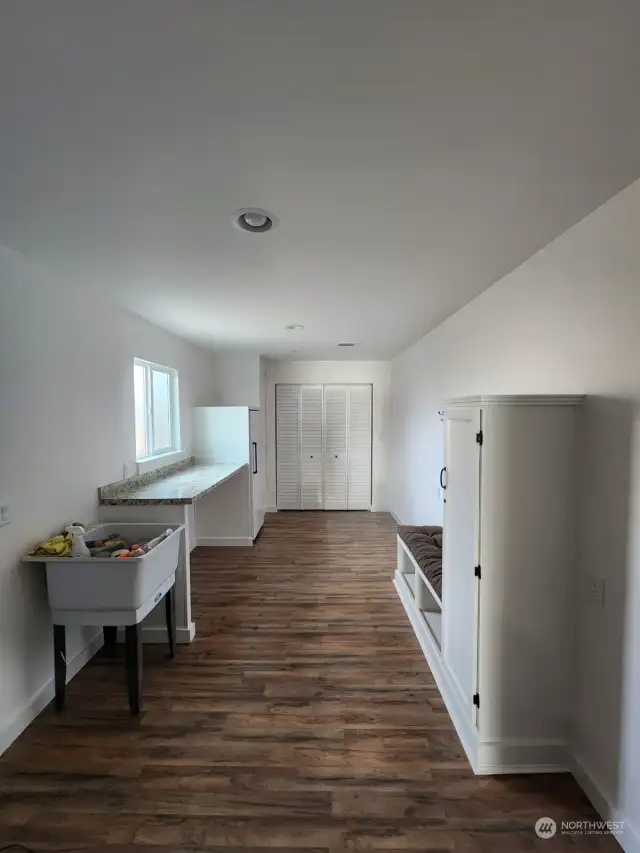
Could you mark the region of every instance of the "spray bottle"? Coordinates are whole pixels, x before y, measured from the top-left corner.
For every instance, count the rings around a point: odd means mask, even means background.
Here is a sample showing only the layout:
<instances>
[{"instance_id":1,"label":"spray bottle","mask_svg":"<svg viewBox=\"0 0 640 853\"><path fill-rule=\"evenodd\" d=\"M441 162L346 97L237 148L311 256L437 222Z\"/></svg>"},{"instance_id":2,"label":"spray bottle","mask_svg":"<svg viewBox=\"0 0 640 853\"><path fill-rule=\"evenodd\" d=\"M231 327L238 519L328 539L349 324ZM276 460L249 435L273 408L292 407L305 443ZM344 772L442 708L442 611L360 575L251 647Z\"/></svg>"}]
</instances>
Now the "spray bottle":
<instances>
[{"instance_id":1,"label":"spray bottle","mask_svg":"<svg viewBox=\"0 0 640 853\"><path fill-rule=\"evenodd\" d=\"M90 557L91 553L84 540L84 536L86 532L84 526L75 524L66 527L66 531L72 538L72 550L70 556L73 557Z\"/></svg>"}]
</instances>

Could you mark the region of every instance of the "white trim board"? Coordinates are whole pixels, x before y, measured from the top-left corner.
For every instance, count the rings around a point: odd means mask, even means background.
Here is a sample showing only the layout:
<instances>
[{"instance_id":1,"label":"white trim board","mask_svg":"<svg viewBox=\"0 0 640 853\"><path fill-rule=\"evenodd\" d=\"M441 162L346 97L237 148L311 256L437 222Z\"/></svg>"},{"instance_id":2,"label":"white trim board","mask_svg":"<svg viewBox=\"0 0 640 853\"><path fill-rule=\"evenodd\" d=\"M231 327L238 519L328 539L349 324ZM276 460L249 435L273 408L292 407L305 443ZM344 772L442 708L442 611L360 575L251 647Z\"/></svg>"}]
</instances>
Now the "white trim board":
<instances>
[{"instance_id":1,"label":"white trim board","mask_svg":"<svg viewBox=\"0 0 640 853\"><path fill-rule=\"evenodd\" d=\"M163 643L168 645L168 637L166 628L151 626L142 628L142 643L159 644ZM195 623L191 622L189 628L176 627L176 640L177 644L188 644L192 642L196 634Z\"/></svg>"},{"instance_id":2,"label":"white trim board","mask_svg":"<svg viewBox=\"0 0 640 853\"><path fill-rule=\"evenodd\" d=\"M163 644L168 645L169 641L166 626L142 626L142 640L143 644ZM176 640L177 644L187 644L191 643L195 636L195 623L191 622L189 628L176 627ZM124 643L125 633L124 628L118 627L117 638L118 643Z\"/></svg>"},{"instance_id":3,"label":"white trim board","mask_svg":"<svg viewBox=\"0 0 640 853\"><path fill-rule=\"evenodd\" d=\"M640 853L640 833L632 824L621 810L613 806L609 795L594 777L583 761L572 754L570 762L570 770L575 780L585 793L603 820L620 821L624 823L622 834L614 837L626 853Z\"/></svg>"},{"instance_id":4,"label":"white trim board","mask_svg":"<svg viewBox=\"0 0 640 853\"><path fill-rule=\"evenodd\" d=\"M0 755L7 749L55 697L54 677L52 675L42 688L33 696L29 702L8 724L0 729ZM103 645L103 634L100 630L72 659L67 662L67 682L68 684Z\"/></svg>"}]
</instances>

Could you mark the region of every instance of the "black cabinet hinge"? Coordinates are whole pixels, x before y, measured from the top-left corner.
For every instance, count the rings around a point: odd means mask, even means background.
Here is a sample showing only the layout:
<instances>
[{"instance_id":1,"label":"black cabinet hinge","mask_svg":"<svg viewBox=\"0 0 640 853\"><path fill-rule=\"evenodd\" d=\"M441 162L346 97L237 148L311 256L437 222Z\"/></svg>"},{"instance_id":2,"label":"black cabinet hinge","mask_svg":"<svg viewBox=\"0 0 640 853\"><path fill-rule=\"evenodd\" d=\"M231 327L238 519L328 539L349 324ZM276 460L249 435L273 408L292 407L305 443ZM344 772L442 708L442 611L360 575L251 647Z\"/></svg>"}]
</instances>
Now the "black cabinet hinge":
<instances>
[{"instance_id":1,"label":"black cabinet hinge","mask_svg":"<svg viewBox=\"0 0 640 853\"><path fill-rule=\"evenodd\" d=\"M480 700L479 693L475 693L473 697L473 705L478 708L480 708Z\"/></svg>"},{"instance_id":2,"label":"black cabinet hinge","mask_svg":"<svg viewBox=\"0 0 640 853\"><path fill-rule=\"evenodd\" d=\"M482 566L478 565L474 567L474 574L479 580L481 577L481 567Z\"/></svg>"},{"instance_id":3,"label":"black cabinet hinge","mask_svg":"<svg viewBox=\"0 0 640 853\"><path fill-rule=\"evenodd\" d=\"M483 443L483 432L482 430L476 433L476 442L480 445L484 444Z\"/></svg>"}]
</instances>

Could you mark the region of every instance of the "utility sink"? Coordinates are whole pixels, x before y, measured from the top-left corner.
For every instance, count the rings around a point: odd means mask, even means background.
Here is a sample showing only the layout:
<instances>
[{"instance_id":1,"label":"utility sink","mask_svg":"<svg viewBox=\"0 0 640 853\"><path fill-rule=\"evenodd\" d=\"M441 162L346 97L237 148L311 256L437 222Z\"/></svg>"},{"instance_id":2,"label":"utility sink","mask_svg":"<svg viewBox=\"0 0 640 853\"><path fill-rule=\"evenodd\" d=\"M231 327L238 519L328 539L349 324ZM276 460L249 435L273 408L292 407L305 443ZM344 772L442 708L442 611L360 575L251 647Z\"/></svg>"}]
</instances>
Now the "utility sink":
<instances>
[{"instance_id":1,"label":"utility sink","mask_svg":"<svg viewBox=\"0 0 640 853\"><path fill-rule=\"evenodd\" d=\"M115 522L96 526L87 531L86 540L106 539L111 534L117 533L124 539L127 546L143 541L149 541L170 528L174 531L164 540L143 556L121 559L110 557L50 557L44 556L24 557L23 561L45 563L49 603L52 611L103 611L138 610L161 585L175 573L178 562L181 533L185 527L162 523L124 523Z\"/></svg>"}]
</instances>

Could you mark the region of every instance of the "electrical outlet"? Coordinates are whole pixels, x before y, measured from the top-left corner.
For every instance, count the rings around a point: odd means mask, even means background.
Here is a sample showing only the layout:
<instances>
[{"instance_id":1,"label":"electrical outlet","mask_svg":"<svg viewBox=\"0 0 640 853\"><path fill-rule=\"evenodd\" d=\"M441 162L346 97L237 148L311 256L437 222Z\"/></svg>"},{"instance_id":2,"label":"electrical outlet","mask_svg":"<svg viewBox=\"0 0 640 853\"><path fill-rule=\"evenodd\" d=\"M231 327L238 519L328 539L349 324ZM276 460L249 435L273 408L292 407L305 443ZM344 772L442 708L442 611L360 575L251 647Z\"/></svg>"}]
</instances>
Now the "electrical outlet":
<instances>
[{"instance_id":1,"label":"electrical outlet","mask_svg":"<svg viewBox=\"0 0 640 853\"><path fill-rule=\"evenodd\" d=\"M8 505L0 505L0 527L6 525L10 523L10 509Z\"/></svg>"},{"instance_id":2,"label":"electrical outlet","mask_svg":"<svg viewBox=\"0 0 640 853\"><path fill-rule=\"evenodd\" d=\"M605 593L606 589L605 580L603 577L591 576L589 580L589 597L595 607L604 608L605 604Z\"/></svg>"}]
</instances>

